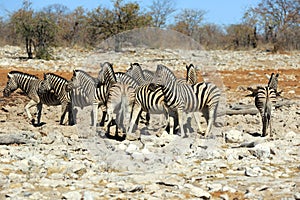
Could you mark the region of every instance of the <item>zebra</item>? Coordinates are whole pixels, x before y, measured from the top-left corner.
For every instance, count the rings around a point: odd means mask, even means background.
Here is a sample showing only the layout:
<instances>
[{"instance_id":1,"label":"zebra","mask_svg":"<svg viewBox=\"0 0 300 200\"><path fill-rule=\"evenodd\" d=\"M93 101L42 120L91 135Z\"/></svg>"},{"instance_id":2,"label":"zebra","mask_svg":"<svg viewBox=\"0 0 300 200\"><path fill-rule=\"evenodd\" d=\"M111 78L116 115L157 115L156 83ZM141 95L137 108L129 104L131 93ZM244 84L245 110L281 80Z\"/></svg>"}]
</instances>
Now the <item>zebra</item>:
<instances>
[{"instance_id":1,"label":"zebra","mask_svg":"<svg viewBox=\"0 0 300 200\"><path fill-rule=\"evenodd\" d=\"M117 78L115 74L113 69L113 65L107 62L102 65L101 71L100 69L99 73L98 78L102 84L106 86L108 91L107 96L107 102L106 106L107 112L107 116L108 120L104 128L106 128L108 134L110 134L110 128L113 119L113 115L116 114L117 118L116 125L117 125L116 132L118 131L118 125L123 129L123 133L126 132L123 122L126 115L126 112L130 112L135 100L135 92L138 85L135 80L128 76L122 73L118 73L119 82L117 82Z\"/></svg>"},{"instance_id":2,"label":"zebra","mask_svg":"<svg viewBox=\"0 0 300 200\"><path fill-rule=\"evenodd\" d=\"M46 93L49 91L53 91L61 105L62 105L62 115L60 121L61 126L63 124L66 113L68 112L68 123L69 125L73 125L75 124L73 112L73 107L70 93L69 91L68 93L66 88L68 84L68 80L60 76L53 73L44 73L44 79L41 83L41 85L39 88L40 93Z\"/></svg>"},{"instance_id":3,"label":"zebra","mask_svg":"<svg viewBox=\"0 0 300 200\"><path fill-rule=\"evenodd\" d=\"M272 137L271 117L272 107L273 103L277 102L276 101L276 90L268 86L265 87L260 87L259 86L258 91L255 97L255 105L258 110L259 110L262 120L263 127L262 128L262 137L268 136L267 135L267 129L270 125L270 136Z\"/></svg>"},{"instance_id":4,"label":"zebra","mask_svg":"<svg viewBox=\"0 0 300 200\"><path fill-rule=\"evenodd\" d=\"M105 124L104 123L105 118L106 114L106 107L105 107L107 95L107 87L104 86L106 85L101 84L99 80L98 79L93 77L83 70L82 70L77 69L73 70L73 75L70 81L69 81L66 90L71 91L73 104L75 107L79 107L83 108L92 105L92 109L93 117L92 126L96 128L98 116L98 108L100 105L102 112L102 118L100 124L101 125Z\"/></svg>"},{"instance_id":5,"label":"zebra","mask_svg":"<svg viewBox=\"0 0 300 200\"><path fill-rule=\"evenodd\" d=\"M215 122L216 118L216 113L220 97L220 90L213 84L208 82L204 82L198 83L191 85L177 81L177 80L174 74L170 69L165 66L160 64L157 67L156 71L157 83L163 85L163 91L168 108L169 107L177 112L178 117L178 121L182 137L185 137L186 135L183 128L183 122L187 120L184 119L184 112L197 112L201 111L206 119L207 124L207 128L205 132L204 136L207 136L211 131L212 126ZM199 115L194 115L199 129L201 130Z\"/></svg>"},{"instance_id":6,"label":"zebra","mask_svg":"<svg viewBox=\"0 0 300 200\"><path fill-rule=\"evenodd\" d=\"M122 128L122 133L126 133L126 129L124 125L124 120L125 120L127 116L125 115L132 112L132 108L134 104L135 100L135 88L131 85L118 82L114 84L108 89L108 94L106 107L107 111L107 120L106 125L103 127L106 128L106 133L110 135L110 136L119 136L118 133L118 127ZM110 128L112 124L113 120L114 119L115 119L116 129L116 133L113 135L110 132Z\"/></svg>"},{"instance_id":7,"label":"zebra","mask_svg":"<svg viewBox=\"0 0 300 200\"><path fill-rule=\"evenodd\" d=\"M10 94L19 88L28 96L30 100L25 106L25 112L28 118L34 126L35 124L35 120L32 116L29 109L34 106L37 106L37 125L38 127L41 123L41 119L42 105L45 104L49 106L55 106L60 105L60 102L55 94L51 91L49 91L45 93L40 93L39 90L40 85L41 87L42 80L35 76L30 74L18 71L12 71L8 73L8 81L6 86L2 94L6 97L10 96Z\"/></svg>"},{"instance_id":8,"label":"zebra","mask_svg":"<svg viewBox=\"0 0 300 200\"><path fill-rule=\"evenodd\" d=\"M170 134L173 134L174 130L174 125L173 121L170 122L169 114L170 115L172 115L165 103L165 98L163 93L162 86L152 83L149 84L140 86L137 90L135 96L135 103L134 105L131 113L129 129L127 133L126 139L131 140L138 138L140 138L140 134L135 136L133 135L133 131L134 127L138 122L137 120L142 111L153 114L162 114L165 116L166 122L164 125L165 128L167 128L169 122L170 128Z\"/></svg>"}]
</instances>

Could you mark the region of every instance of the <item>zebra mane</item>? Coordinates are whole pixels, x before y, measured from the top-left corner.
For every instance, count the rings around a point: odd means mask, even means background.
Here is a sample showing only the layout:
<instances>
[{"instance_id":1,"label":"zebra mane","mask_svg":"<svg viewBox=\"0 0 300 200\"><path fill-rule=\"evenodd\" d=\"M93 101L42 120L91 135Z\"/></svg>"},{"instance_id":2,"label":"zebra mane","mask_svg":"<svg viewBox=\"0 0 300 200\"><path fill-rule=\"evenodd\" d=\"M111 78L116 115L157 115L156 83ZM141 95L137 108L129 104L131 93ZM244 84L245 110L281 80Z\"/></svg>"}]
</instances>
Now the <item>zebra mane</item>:
<instances>
[{"instance_id":1,"label":"zebra mane","mask_svg":"<svg viewBox=\"0 0 300 200\"><path fill-rule=\"evenodd\" d=\"M69 81L67 79L59 75L52 73L45 73L44 76L45 78L45 76L50 75L60 79L63 79L65 81Z\"/></svg>"},{"instance_id":2,"label":"zebra mane","mask_svg":"<svg viewBox=\"0 0 300 200\"><path fill-rule=\"evenodd\" d=\"M156 74L156 76L158 72L165 74L168 74L169 77L174 80L177 80L177 78L173 72L167 67L161 64L159 64L158 66L157 64Z\"/></svg>"},{"instance_id":3,"label":"zebra mane","mask_svg":"<svg viewBox=\"0 0 300 200\"><path fill-rule=\"evenodd\" d=\"M105 73L110 72L112 72L108 74L112 75L113 81L113 82L117 82L116 79L115 73L113 67L113 65L112 64L108 62L103 62L105 63L101 64L101 68L102 67L100 71L99 72L98 78L99 80L99 75L102 74L102 77L104 75L104 81L111 81L109 80L105 80L106 79L105 75L108 75Z\"/></svg>"},{"instance_id":4,"label":"zebra mane","mask_svg":"<svg viewBox=\"0 0 300 200\"><path fill-rule=\"evenodd\" d=\"M38 77L32 74L27 73L19 71L12 71L7 74L16 75L28 76L29 78L40 79Z\"/></svg>"},{"instance_id":5,"label":"zebra mane","mask_svg":"<svg viewBox=\"0 0 300 200\"><path fill-rule=\"evenodd\" d=\"M75 72L84 74L84 76L91 79L96 82L99 82L98 78L96 78L87 73L86 71L77 69L73 71L75 71Z\"/></svg>"}]
</instances>

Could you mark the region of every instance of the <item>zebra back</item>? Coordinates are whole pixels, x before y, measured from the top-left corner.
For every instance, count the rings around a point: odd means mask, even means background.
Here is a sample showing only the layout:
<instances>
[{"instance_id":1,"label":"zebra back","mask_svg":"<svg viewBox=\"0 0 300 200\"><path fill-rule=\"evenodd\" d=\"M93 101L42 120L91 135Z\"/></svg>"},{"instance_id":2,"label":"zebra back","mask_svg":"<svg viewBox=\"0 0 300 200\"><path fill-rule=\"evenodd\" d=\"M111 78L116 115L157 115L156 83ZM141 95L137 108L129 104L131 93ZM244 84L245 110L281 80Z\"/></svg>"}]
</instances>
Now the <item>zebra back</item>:
<instances>
[{"instance_id":1,"label":"zebra back","mask_svg":"<svg viewBox=\"0 0 300 200\"><path fill-rule=\"evenodd\" d=\"M162 86L154 84L155 83L151 83L139 87L137 90L136 95L136 102L141 106L142 110L147 112L154 113L161 113L165 111L166 110L165 105L165 99L164 94L162 88Z\"/></svg>"},{"instance_id":2,"label":"zebra back","mask_svg":"<svg viewBox=\"0 0 300 200\"><path fill-rule=\"evenodd\" d=\"M115 74L117 82L120 83L131 85L134 89L136 89L140 86L139 85L136 80L127 74L122 72L116 72Z\"/></svg>"}]
</instances>

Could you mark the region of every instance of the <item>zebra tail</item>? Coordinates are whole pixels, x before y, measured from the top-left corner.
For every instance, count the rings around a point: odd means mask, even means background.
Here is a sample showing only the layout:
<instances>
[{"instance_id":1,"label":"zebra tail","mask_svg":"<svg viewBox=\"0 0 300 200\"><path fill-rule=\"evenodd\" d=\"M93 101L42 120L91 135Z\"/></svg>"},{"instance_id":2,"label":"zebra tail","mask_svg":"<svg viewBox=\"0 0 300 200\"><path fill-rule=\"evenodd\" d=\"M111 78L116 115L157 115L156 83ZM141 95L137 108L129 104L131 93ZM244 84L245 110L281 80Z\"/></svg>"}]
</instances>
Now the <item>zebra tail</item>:
<instances>
[{"instance_id":1,"label":"zebra tail","mask_svg":"<svg viewBox=\"0 0 300 200\"><path fill-rule=\"evenodd\" d=\"M126 117L126 115L128 100L127 96L124 94L122 94L121 99L120 111L119 112L117 116L117 122L116 122L120 127L124 128L124 120Z\"/></svg>"}]
</instances>

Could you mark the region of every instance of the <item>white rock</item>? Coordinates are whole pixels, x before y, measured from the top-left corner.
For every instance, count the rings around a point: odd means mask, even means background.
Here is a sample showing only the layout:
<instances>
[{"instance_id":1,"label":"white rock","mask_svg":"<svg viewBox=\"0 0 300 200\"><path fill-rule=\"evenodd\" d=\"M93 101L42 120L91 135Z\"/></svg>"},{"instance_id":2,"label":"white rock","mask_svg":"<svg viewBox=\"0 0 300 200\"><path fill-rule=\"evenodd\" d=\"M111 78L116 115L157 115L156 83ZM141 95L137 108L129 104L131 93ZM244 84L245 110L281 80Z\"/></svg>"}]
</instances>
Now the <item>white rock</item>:
<instances>
[{"instance_id":1,"label":"white rock","mask_svg":"<svg viewBox=\"0 0 300 200\"><path fill-rule=\"evenodd\" d=\"M69 192L62 194L63 198L67 199L68 200L81 200L82 198L82 196L80 192L76 191L72 191L70 192Z\"/></svg>"},{"instance_id":2,"label":"white rock","mask_svg":"<svg viewBox=\"0 0 300 200\"><path fill-rule=\"evenodd\" d=\"M138 151L139 150L138 146L137 146L134 144L129 144L129 145L126 150L127 153L131 154Z\"/></svg>"},{"instance_id":3,"label":"white rock","mask_svg":"<svg viewBox=\"0 0 300 200\"><path fill-rule=\"evenodd\" d=\"M226 132L225 133L225 141L228 143L239 143L243 141L243 133L240 131L232 129L233 130L230 130Z\"/></svg>"},{"instance_id":4,"label":"white rock","mask_svg":"<svg viewBox=\"0 0 300 200\"><path fill-rule=\"evenodd\" d=\"M210 194L199 187L194 186L191 184L186 184L183 186L190 189L190 193L195 196L199 198L210 199L211 197L211 195Z\"/></svg>"}]
</instances>

